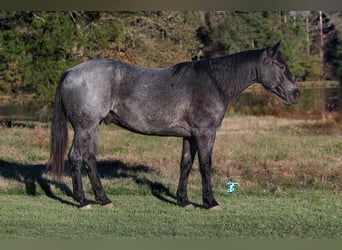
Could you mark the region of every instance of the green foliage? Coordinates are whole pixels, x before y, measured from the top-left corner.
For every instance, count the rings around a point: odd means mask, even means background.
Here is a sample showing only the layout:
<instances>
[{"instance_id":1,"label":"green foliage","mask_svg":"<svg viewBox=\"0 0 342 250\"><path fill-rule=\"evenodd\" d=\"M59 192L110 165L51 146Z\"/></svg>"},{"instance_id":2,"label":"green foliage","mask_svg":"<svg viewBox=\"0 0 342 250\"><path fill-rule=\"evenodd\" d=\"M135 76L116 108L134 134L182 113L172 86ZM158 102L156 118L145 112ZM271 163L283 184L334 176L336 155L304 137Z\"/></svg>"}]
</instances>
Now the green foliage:
<instances>
[{"instance_id":1,"label":"green foliage","mask_svg":"<svg viewBox=\"0 0 342 250\"><path fill-rule=\"evenodd\" d=\"M55 88L63 71L77 63L97 57L110 57L116 59L151 67L165 66L183 60L190 60L199 45L195 38L195 28L198 23L200 15L193 12L65 12L0 12L0 58L3 62L0 66L0 91L4 93L18 92L35 93L44 101L51 102L53 98Z\"/></svg>"},{"instance_id":2,"label":"green foliage","mask_svg":"<svg viewBox=\"0 0 342 250\"><path fill-rule=\"evenodd\" d=\"M211 33L209 35L213 43L214 49L219 49L220 52L229 54L238 52L242 50L253 49L257 47L264 46L266 41L267 19L262 17L262 13L258 12L246 13L237 13L233 12L228 14L222 22L212 29Z\"/></svg>"},{"instance_id":3,"label":"green foliage","mask_svg":"<svg viewBox=\"0 0 342 250\"><path fill-rule=\"evenodd\" d=\"M307 52L308 43L307 38L307 33L303 22L299 22L295 25L291 22L283 22L280 14L276 12L231 12L217 25L212 27L208 35L211 43L208 49L210 52L222 54L229 54L238 52L244 50L274 45L277 41L281 40L281 50L288 61L290 69L298 79L307 80L315 80L319 78L320 70L319 57L316 55L312 55Z\"/></svg>"},{"instance_id":4,"label":"green foliage","mask_svg":"<svg viewBox=\"0 0 342 250\"><path fill-rule=\"evenodd\" d=\"M336 73L340 79L340 83L342 80L342 34L338 34L337 40L336 57Z\"/></svg>"},{"instance_id":5,"label":"green foliage","mask_svg":"<svg viewBox=\"0 0 342 250\"><path fill-rule=\"evenodd\" d=\"M297 22L291 21L291 15L287 12L264 11L260 12L241 12L157 11L124 12L70 11L47 12L41 11L16 11L14 12L0 12L0 89L0 93L34 93L42 100L48 102L52 101L55 88L61 74L68 68L83 61L98 57L107 57L147 67L164 67L178 62L185 61L200 57L202 51L206 55L214 56L273 45L281 39L282 43L281 49L297 79L302 80L318 80L321 76L321 65L315 33L308 33L304 19L298 17ZM334 56L337 75L341 75L341 42L338 42L336 52ZM312 23L316 22L312 11L312 18ZM205 33L201 34L200 29L204 27ZM289 16L286 22L284 15ZM212 14L212 18L206 18Z\"/></svg>"}]
</instances>

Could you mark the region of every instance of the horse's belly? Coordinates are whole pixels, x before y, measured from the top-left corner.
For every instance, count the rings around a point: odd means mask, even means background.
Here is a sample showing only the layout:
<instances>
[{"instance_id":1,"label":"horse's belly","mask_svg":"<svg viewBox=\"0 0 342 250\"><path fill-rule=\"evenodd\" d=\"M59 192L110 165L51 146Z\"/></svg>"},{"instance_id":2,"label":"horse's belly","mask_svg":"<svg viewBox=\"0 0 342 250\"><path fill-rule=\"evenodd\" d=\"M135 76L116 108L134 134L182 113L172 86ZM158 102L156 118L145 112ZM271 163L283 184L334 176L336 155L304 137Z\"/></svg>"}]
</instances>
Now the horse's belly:
<instances>
[{"instance_id":1,"label":"horse's belly","mask_svg":"<svg viewBox=\"0 0 342 250\"><path fill-rule=\"evenodd\" d=\"M164 118L160 118L152 116L140 116L137 114L127 112L120 114L115 113L111 111L103 120L107 124L113 123L119 126L134 132L142 134L151 135L164 136L168 136L187 137L191 135L190 129L188 125L185 121L180 121L177 119L172 120L172 119L167 120Z\"/></svg>"}]
</instances>

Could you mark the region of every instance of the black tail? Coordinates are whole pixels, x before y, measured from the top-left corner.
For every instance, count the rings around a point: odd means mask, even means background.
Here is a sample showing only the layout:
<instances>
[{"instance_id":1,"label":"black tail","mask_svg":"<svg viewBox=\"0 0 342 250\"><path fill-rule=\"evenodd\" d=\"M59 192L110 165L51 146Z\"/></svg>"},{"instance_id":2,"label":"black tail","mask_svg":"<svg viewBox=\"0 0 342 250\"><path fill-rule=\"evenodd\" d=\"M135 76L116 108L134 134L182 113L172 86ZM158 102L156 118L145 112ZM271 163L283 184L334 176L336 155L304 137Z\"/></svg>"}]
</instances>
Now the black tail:
<instances>
[{"instance_id":1,"label":"black tail","mask_svg":"<svg viewBox=\"0 0 342 250\"><path fill-rule=\"evenodd\" d=\"M68 73L64 73L62 77L57 88L55 95L53 110L53 115L51 127L51 138L50 142L51 146L50 151L50 159L49 161L51 165L52 169L53 175L59 179L61 178L64 172L64 160L68 138L67 117L66 117L62 101L61 88L62 83Z\"/></svg>"}]
</instances>

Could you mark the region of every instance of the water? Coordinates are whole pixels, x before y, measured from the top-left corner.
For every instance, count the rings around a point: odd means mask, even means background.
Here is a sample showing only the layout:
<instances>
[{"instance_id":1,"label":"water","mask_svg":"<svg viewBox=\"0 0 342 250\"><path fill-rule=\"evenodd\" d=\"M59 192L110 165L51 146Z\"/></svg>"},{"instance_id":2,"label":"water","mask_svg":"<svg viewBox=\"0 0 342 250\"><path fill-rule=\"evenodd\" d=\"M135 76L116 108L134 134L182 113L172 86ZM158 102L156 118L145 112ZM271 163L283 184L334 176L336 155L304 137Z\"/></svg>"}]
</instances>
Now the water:
<instances>
[{"instance_id":1,"label":"water","mask_svg":"<svg viewBox=\"0 0 342 250\"><path fill-rule=\"evenodd\" d=\"M40 121L44 122L49 120L51 113L50 108L43 104L35 102L34 100L26 101L24 100L20 102L13 101L9 101L5 103L0 103L0 120L23 121Z\"/></svg>"},{"instance_id":2,"label":"water","mask_svg":"<svg viewBox=\"0 0 342 250\"><path fill-rule=\"evenodd\" d=\"M289 107L283 105L280 99L269 93L262 88L257 88L244 92L232 102L229 109L235 112L240 112L246 114L260 115L261 114L270 115L281 112L285 112L289 109L300 111L342 111L342 88L338 86L331 87L307 87L301 88L301 97L299 102L295 106ZM51 116L51 107L37 103L34 100L17 102L11 101L0 104L0 120L27 121L48 121Z\"/></svg>"},{"instance_id":3,"label":"water","mask_svg":"<svg viewBox=\"0 0 342 250\"><path fill-rule=\"evenodd\" d=\"M338 86L338 87L313 88L304 88L302 91L302 96L301 100L298 104L298 109L303 110L308 110L327 111L331 112L332 111L342 111L342 88Z\"/></svg>"},{"instance_id":4,"label":"water","mask_svg":"<svg viewBox=\"0 0 342 250\"><path fill-rule=\"evenodd\" d=\"M274 95L271 95L262 88L256 88L244 92L232 102L231 109L246 114L254 114L258 115L263 114L278 114L282 112L292 111L326 111L330 112L335 111L342 111L342 87L338 86L320 87L301 87L301 97L299 101L296 105L289 107L282 104L282 100Z\"/></svg>"}]
</instances>

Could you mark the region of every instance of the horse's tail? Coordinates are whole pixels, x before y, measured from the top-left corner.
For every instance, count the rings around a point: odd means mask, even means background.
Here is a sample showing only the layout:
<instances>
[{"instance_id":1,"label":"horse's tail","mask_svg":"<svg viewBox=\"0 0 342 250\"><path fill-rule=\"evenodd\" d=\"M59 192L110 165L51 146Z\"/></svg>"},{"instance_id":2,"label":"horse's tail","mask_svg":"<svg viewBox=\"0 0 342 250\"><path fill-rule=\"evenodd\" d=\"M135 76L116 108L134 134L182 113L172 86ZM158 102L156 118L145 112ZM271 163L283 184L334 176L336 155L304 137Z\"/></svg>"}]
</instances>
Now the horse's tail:
<instances>
[{"instance_id":1,"label":"horse's tail","mask_svg":"<svg viewBox=\"0 0 342 250\"><path fill-rule=\"evenodd\" d=\"M67 118L65 112L62 100L62 92L61 90L62 84L67 74L67 72L62 75L62 76L57 88L55 95L53 110L53 114L51 126L50 152L50 157L49 162L51 165L53 176L59 179L61 178L64 172L64 160L68 138Z\"/></svg>"}]
</instances>

